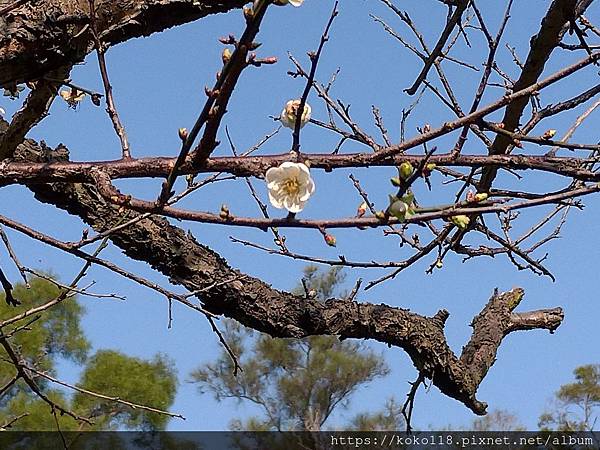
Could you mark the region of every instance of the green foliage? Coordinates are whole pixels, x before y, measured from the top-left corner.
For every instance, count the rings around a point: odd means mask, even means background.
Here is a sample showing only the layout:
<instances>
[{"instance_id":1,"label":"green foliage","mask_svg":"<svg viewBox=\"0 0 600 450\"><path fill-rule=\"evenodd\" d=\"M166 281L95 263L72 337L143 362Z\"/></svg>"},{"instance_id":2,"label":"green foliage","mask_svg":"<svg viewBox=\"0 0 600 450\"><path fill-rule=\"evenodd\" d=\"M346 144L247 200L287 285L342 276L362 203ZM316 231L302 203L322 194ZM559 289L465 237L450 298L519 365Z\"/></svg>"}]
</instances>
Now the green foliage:
<instances>
[{"instance_id":1,"label":"green foliage","mask_svg":"<svg viewBox=\"0 0 600 450\"><path fill-rule=\"evenodd\" d=\"M329 270L321 273L316 266L310 265L304 268L304 274L303 279L308 287L315 290L318 299L323 301L330 298L336 294L341 297L345 297L347 293L339 290L340 285L345 281L345 275L340 267L334 267ZM303 285L299 285L291 292L297 295L303 295L304 293Z\"/></svg>"},{"instance_id":2,"label":"green foliage","mask_svg":"<svg viewBox=\"0 0 600 450\"><path fill-rule=\"evenodd\" d=\"M176 373L171 362L164 356L158 355L149 361L127 356L116 351L100 350L93 356L88 356L90 345L80 325L84 310L75 296L67 296L64 300L44 311L6 327L2 331L8 335L13 328L22 326L32 319L38 317L28 328L13 335L9 341L28 365L53 376L58 358L63 358L83 366L81 381L77 385L100 394L114 397L163 410L169 409L174 399L177 386ZM68 410L82 417L90 417L95 421L93 426L83 426L87 430L128 429L159 430L165 428L168 417L78 393L68 396L42 377L36 377L35 382L46 396ZM56 430L57 425L64 431L81 429L81 424L67 415L53 415L50 405L38 397L23 380L18 380L0 399L0 425L27 412L25 417L21 418L11 426L11 430ZM60 297L61 290L50 281L37 278L30 281L31 289L26 289L22 284L15 287L14 294L22 303L16 307L5 307L0 310L0 319L4 320ZM2 387L16 375L16 369L10 362L4 347L0 347L0 383Z\"/></svg>"},{"instance_id":3,"label":"green foliage","mask_svg":"<svg viewBox=\"0 0 600 450\"><path fill-rule=\"evenodd\" d=\"M83 363L87 356L90 346L80 326L80 321L85 309L73 298L68 298L60 303L45 311L40 319L33 323L30 331L18 333L11 339L11 343L20 348L22 354L30 364L34 362L37 368L52 373L56 357L59 356L77 363ZM30 281L31 288L27 289L22 285L17 285L14 290L14 296L22 302L16 307L0 307L0 320L5 320L54 299L60 294L60 290L52 283L42 279L36 278ZM4 361L8 356L3 348L0 348L1 359L0 364L0 380L9 380L14 376L15 370L12 364ZM4 292L0 297L0 302L4 303ZM4 332L9 333L11 328L7 327ZM21 320L15 327L24 324Z\"/></svg>"},{"instance_id":4,"label":"green foliage","mask_svg":"<svg viewBox=\"0 0 600 450\"><path fill-rule=\"evenodd\" d=\"M128 356L116 351L106 350L100 350L89 361L82 375L80 387L109 396L121 398L130 402L147 405L164 410L168 409L174 400L177 385L177 381L172 362L165 355L156 355L152 361L148 361ZM139 409L135 410L123 405L103 400L80 393L76 393L72 403L74 408L81 411L89 411L95 416L102 413L97 421L101 429L114 429L120 426L129 429L164 429L168 420L167 416L147 412Z\"/></svg>"},{"instance_id":5,"label":"green foliage","mask_svg":"<svg viewBox=\"0 0 600 450\"><path fill-rule=\"evenodd\" d=\"M7 406L0 413L0 423L7 423L11 418L26 414L26 416L20 419L11 426L11 430L20 431L20 430L53 431L57 429L57 421L61 431L74 431L78 429L79 425L76 421L69 416L60 414L57 410L56 417L52 412L51 407L44 401L25 391L20 391L10 399ZM68 405L68 400L64 394L57 390L47 390L43 393L48 396L51 400L60 405Z\"/></svg>"},{"instance_id":6,"label":"green foliage","mask_svg":"<svg viewBox=\"0 0 600 450\"><path fill-rule=\"evenodd\" d=\"M399 430L402 426L403 422L402 411L402 406L397 403L392 397L386 403L385 407L382 411L371 413L359 413L351 420L350 430L359 431L367 430L372 431L390 431Z\"/></svg>"},{"instance_id":7,"label":"green foliage","mask_svg":"<svg viewBox=\"0 0 600 450\"><path fill-rule=\"evenodd\" d=\"M491 411L485 416L474 419L471 426L468 431L484 432L485 431L500 431L504 432L513 431L525 431L526 427L522 424L517 416L506 410L497 409Z\"/></svg>"},{"instance_id":8,"label":"green foliage","mask_svg":"<svg viewBox=\"0 0 600 450\"><path fill-rule=\"evenodd\" d=\"M231 423L232 430L320 430L338 407L347 407L351 396L359 387L388 373L388 369L381 355L377 354L362 343L348 342L329 336L314 336L304 339L274 339L266 335L247 330L230 321L225 325L224 336L244 369L235 376L233 362L225 351L215 362L203 365L191 374L191 380L198 384L200 392L211 392L219 401L228 398L249 401L261 407L264 413L264 417L252 417L244 422L237 420ZM344 277L340 270L333 269L321 274L315 267L306 267L304 274L305 286L310 290L315 290L317 299L324 300L334 295ZM391 422L384 412L379 415L365 416L364 425L376 429ZM304 288L300 285L295 291L300 295L304 295Z\"/></svg>"},{"instance_id":9,"label":"green foliage","mask_svg":"<svg viewBox=\"0 0 600 450\"><path fill-rule=\"evenodd\" d=\"M591 431L598 428L598 414L600 407L600 364L591 364L578 367L574 370L575 382L563 385L555 394L555 405L552 410L544 413L540 416L538 425L545 430L570 431Z\"/></svg>"},{"instance_id":10,"label":"green foliage","mask_svg":"<svg viewBox=\"0 0 600 450\"><path fill-rule=\"evenodd\" d=\"M463 431L486 432L493 432L526 431L526 427L521 422L517 415L509 411L501 409L495 409L490 411L484 416L475 418L468 426L457 426L451 424L442 428L438 427L435 428L436 431Z\"/></svg>"}]
</instances>

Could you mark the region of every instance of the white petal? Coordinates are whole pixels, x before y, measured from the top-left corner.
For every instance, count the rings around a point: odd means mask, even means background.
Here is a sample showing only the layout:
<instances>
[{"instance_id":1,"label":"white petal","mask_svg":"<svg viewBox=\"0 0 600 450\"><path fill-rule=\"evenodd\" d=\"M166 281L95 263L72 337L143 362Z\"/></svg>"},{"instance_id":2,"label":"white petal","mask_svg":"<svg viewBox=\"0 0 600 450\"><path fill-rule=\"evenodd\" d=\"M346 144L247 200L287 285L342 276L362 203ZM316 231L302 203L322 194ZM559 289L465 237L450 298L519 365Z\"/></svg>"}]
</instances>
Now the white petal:
<instances>
[{"instance_id":1,"label":"white petal","mask_svg":"<svg viewBox=\"0 0 600 450\"><path fill-rule=\"evenodd\" d=\"M268 183L270 183L274 181L279 181L283 175L283 171L278 167L272 167L267 170L267 171L265 175L265 178Z\"/></svg>"},{"instance_id":2,"label":"white petal","mask_svg":"<svg viewBox=\"0 0 600 450\"><path fill-rule=\"evenodd\" d=\"M283 109L283 110L280 116L280 120L283 126L289 128L293 129L294 128L294 124L293 121L290 120L288 115L287 114L286 109Z\"/></svg>"},{"instance_id":3,"label":"white petal","mask_svg":"<svg viewBox=\"0 0 600 450\"><path fill-rule=\"evenodd\" d=\"M311 195L315 192L316 188L316 186L312 178L310 178L307 186L307 190L309 191Z\"/></svg>"},{"instance_id":4,"label":"white petal","mask_svg":"<svg viewBox=\"0 0 600 450\"><path fill-rule=\"evenodd\" d=\"M305 103L305 104L302 116L302 121L303 125L304 125L310 121L311 116L311 112L312 110L309 104L307 103Z\"/></svg>"},{"instance_id":5,"label":"white petal","mask_svg":"<svg viewBox=\"0 0 600 450\"><path fill-rule=\"evenodd\" d=\"M284 205L281 197L274 195L270 190L268 194L270 203L276 208L281 209L285 206Z\"/></svg>"},{"instance_id":6,"label":"white petal","mask_svg":"<svg viewBox=\"0 0 600 450\"><path fill-rule=\"evenodd\" d=\"M310 179L310 183L306 186L304 188L299 195L299 200L303 202L307 201L311 196L313 193L315 189L314 183Z\"/></svg>"},{"instance_id":7,"label":"white petal","mask_svg":"<svg viewBox=\"0 0 600 450\"><path fill-rule=\"evenodd\" d=\"M315 185L313 180L309 179L305 185L304 185L302 190L302 194L300 198L302 201L306 201L313 194L315 190Z\"/></svg>"},{"instance_id":8,"label":"white petal","mask_svg":"<svg viewBox=\"0 0 600 450\"><path fill-rule=\"evenodd\" d=\"M279 185L277 181L274 181L267 184L267 187L269 191L274 191L278 190L278 187Z\"/></svg>"},{"instance_id":9,"label":"white petal","mask_svg":"<svg viewBox=\"0 0 600 450\"><path fill-rule=\"evenodd\" d=\"M309 169L305 164L301 163L297 163L297 166L302 173L304 175L309 178L310 178L310 173ZM307 178L302 178L305 179Z\"/></svg>"},{"instance_id":10,"label":"white petal","mask_svg":"<svg viewBox=\"0 0 600 450\"><path fill-rule=\"evenodd\" d=\"M293 197L289 196L284 198L284 205L287 210L293 213L296 213L301 212L304 206L304 202L300 202L297 197Z\"/></svg>"},{"instance_id":11,"label":"white petal","mask_svg":"<svg viewBox=\"0 0 600 450\"><path fill-rule=\"evenodd\" d=\"M283 163L278 167L282 170L282 175L286 178L293 176L298 176L300 172L300 168L299 167L300 165L304 166L304 164L301 164L287 161Z\"/></svg>"}]
</instances>

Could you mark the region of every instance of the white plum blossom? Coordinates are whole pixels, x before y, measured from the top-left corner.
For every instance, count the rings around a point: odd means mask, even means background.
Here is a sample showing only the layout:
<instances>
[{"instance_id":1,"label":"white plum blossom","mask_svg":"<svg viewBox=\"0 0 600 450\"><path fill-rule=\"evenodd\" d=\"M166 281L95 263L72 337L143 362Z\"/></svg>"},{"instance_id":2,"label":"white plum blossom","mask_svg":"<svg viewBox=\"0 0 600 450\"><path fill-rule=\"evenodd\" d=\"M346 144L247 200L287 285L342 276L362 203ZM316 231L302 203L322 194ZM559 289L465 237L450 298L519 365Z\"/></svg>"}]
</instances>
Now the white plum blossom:
<instances>
[{"instance_id":1,"label":"white plum blossom","mask_svg":"<svg viewBox=\"0 0 600 450\"><path fill-rule=\"evenodd\" d=\"M274 3L274 4L282 6L289 4L293 5L294 7L298 7L302 5L304 1L305 0L275 0Z\"/></svg>"},{"instance_id":2,"label":"white plum blossom","mask_svg":"<svg viewBox=\"0 0 600 450\"><path fill-rule=\"evenodd\" d=\"M80 102L86 97L86 93L74 88L69 89L71 90L60 90L59 94L67 103L71 108L75 109Z\"/></svg>"},{"instance_id":3,"label":"white plum blossom","mask_svg":"<svg viewBox=\"0 0 600 450\"><path fill-rule=\"evenodd\" d=\"M281 123L286 127L293 130L295 128L295 124L300 104L300 99L288 101L280 116ZM311 108L309 104L305 103L301 117L300 124L301 128L308 123L311 117Z\"/></svg>"},{"instance_id":4,"label":"white plum blossom","mask_svg":"<svg viewBox=\"0 0 600 450\"><path fill-rule=\"evenodd\" d=\"M270 203L276 208L285 209L292 213L297 213L303 210L305 203L315 191L315 185L310 175L308 167L304 163L284 162L278 167L273 167L267 170L265 177L267 184Z\"/></svg>"}]
</instances>

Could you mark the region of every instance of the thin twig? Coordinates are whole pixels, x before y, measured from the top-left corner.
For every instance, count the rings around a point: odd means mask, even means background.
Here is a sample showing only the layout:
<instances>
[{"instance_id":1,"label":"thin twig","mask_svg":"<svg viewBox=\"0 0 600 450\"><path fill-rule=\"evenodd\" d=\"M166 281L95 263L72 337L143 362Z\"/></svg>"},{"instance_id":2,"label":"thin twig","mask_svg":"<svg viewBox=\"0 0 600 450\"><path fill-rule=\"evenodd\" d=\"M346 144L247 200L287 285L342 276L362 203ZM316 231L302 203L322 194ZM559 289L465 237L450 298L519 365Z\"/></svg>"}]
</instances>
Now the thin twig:
<instances>
[{"instance_id":1,"label":"thin twig","mask_svg":"<svg viewBox=\"0 0 600 450\"><path fill-rule=\"evenodd\" d=\"M180 414L174 413L124 400L118 397L109 396L99 393L74 385L65 382L55 378L42 371L36 369L28 365L23 365L23 368L35 374L52 382L92 397L127 406L135 410L142 410L184 420L186 420L184 416Z\"/></svg>"},{"instance_id":2,"label":"thin twig","mask_svg":"<svg viewBox=\"0 0 600 450\"><path fill-rule=\"evenodd\" d=\"M406 400L401 411L403 416L405 420L406 428L406 433L410 434L412 430L411 421L414 405L416 394L420 385L425 383L425 377L424 373L420 372L417 379L415 382L408 383L412 386L411 387Z\"/></svg>"},{"instance_id":3,"label":"thin twig","mask_svg":"<svg viewBox=\"0 0 600 450\"><path fill-rule=\"evenodd\" d=\"M98 31L96 25L96 9L94 0L88 0L90 13L90 27L97 53L100 71L105 91L107 111L113 125L115 131L120 141L122 150L122 158L127 159L131 158L130 147L125 129L121 122L115 105L105 59L105 49L98 36Z\"/></svg>"},{"instance_id":4,"label":"thin twig","mask_svg":"<svg viewBox=\"0 0 600 450\"><path fill-rule=\"evenodd\" d=\"M13 261L22 278L27 289L29 289L30 285L25 272L25 267L21 264L19 259L13 249L9 239L4 229L0 225L0 237L4 243L10 257Z\"/></svg>"},{"instance_id":5,"label":"thin twig","mask_svg":"<svg viewBox=\"0 0 600 450\"><path fill-rule=\"evenodd\" d=\"M302 96L301 96L295 120L293 135L292 151L298 153L300 152L300 130L302 126L302 117L309 93L314 81L318 64L320 58L325 44L329 39L329 32L335 18L339 12L338 8L339 2L336 0L333 9L321 38L317 51L309 53L309 55L311 62L311 67Z\"/></svg>"}]
</instances>

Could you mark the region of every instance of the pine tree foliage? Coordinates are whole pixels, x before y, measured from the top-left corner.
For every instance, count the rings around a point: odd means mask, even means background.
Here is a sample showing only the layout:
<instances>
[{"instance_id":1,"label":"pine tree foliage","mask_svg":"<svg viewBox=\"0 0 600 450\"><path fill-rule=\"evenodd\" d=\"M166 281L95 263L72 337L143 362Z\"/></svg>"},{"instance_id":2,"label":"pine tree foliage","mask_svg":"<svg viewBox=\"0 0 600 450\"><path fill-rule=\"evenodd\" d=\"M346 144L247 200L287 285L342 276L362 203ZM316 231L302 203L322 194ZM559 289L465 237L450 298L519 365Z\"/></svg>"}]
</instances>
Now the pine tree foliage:
<instances>
[{"instance_id":1,"label":"pine tree foliage","mask_svg":"<svg viewBox=\"0 0 600 450\"><path fill-rule=\"evenodd\" d=\"M578 367L573 371L576 381L561 386L555 394L554 405L552 409L542 414L539 420L539 427L546 430L569 431L587 431L598 430L600 425L598 421L600 412L600 364L591 364Z\"/></svg>"},{"instance_id":2,"label":"pine tree foliage","mask_svg":"<svg viewBox=\"0 0 600 450\"><path fill-rule=\"evenodd\" d=\"M90 356L91 345L80 324L85 310L75 295L67 295L60 303L28 319L32 321L25 329L22 322L3 328L3 334L11 336L8 340L12 348L16 349L25 365L57 379L57 364L62 360L77 364L83 369L77 386L110 397L114 397L167 411L174 401L177 387L177 375L172 363L165 355L157 355L151 360L136 358L111 350L99 350ZM35 382L49 399L80 416L90 418L95 424L82 426L88 430L133 429L156 430L164 429L167 424L168 416L133 408L66 389L40 376L34 376ZM53 411L49 404L38 397L21 378L0 397L0 424L9 423L12 418L23 416L11 426L11 430L81 430L82 425L69 416ZM14 296L22 303L16 307L0 309L0 319L11 317L60 297L61 291L56 284L41 278L31 279L29 290L23 285L15 285ZM15 377L16 371L4 347L0 347L0 385L5 386ZM5 300L0 295L0 303ZM16 328L22 328L13 334Z\"/></svg>"},{"instance_id":3,"label":"pine tree foliage","mask_svg":"<svg viewBox=\"0 0 600 450\"><path fill-rule=\"evenodd\" d=\"M328 426L340 427L331 423L334 411L348 407L352 396L360 387L388 374L389 370L382 356L363 343L340 341L337 337L325 336L315 336L300 340L290 339L276 339L249 330L233 322L226 322L224 335L232 350L238 357L242 370L234 376L234 363L224 351L216 361L202 365L191 374L191 380L198 384L199 391L212 393L218 401L232 398L259 406L263 415L242 420L234 420L231 425L233 430L301 430L316 431ZM304 283L308 295L315 295L321 302L334 295L345 296L339 291L344 279L343 273L337 269L321 272L309 265L304 272ZM397 429L400 425L400 411L395 402L391 401L383 412L369 414L364 413L351 420L346 428L371 430L380 429ZM296 289L296 293L304 293L304 288L301 284Z\"/></svg>"}]
</instances>

